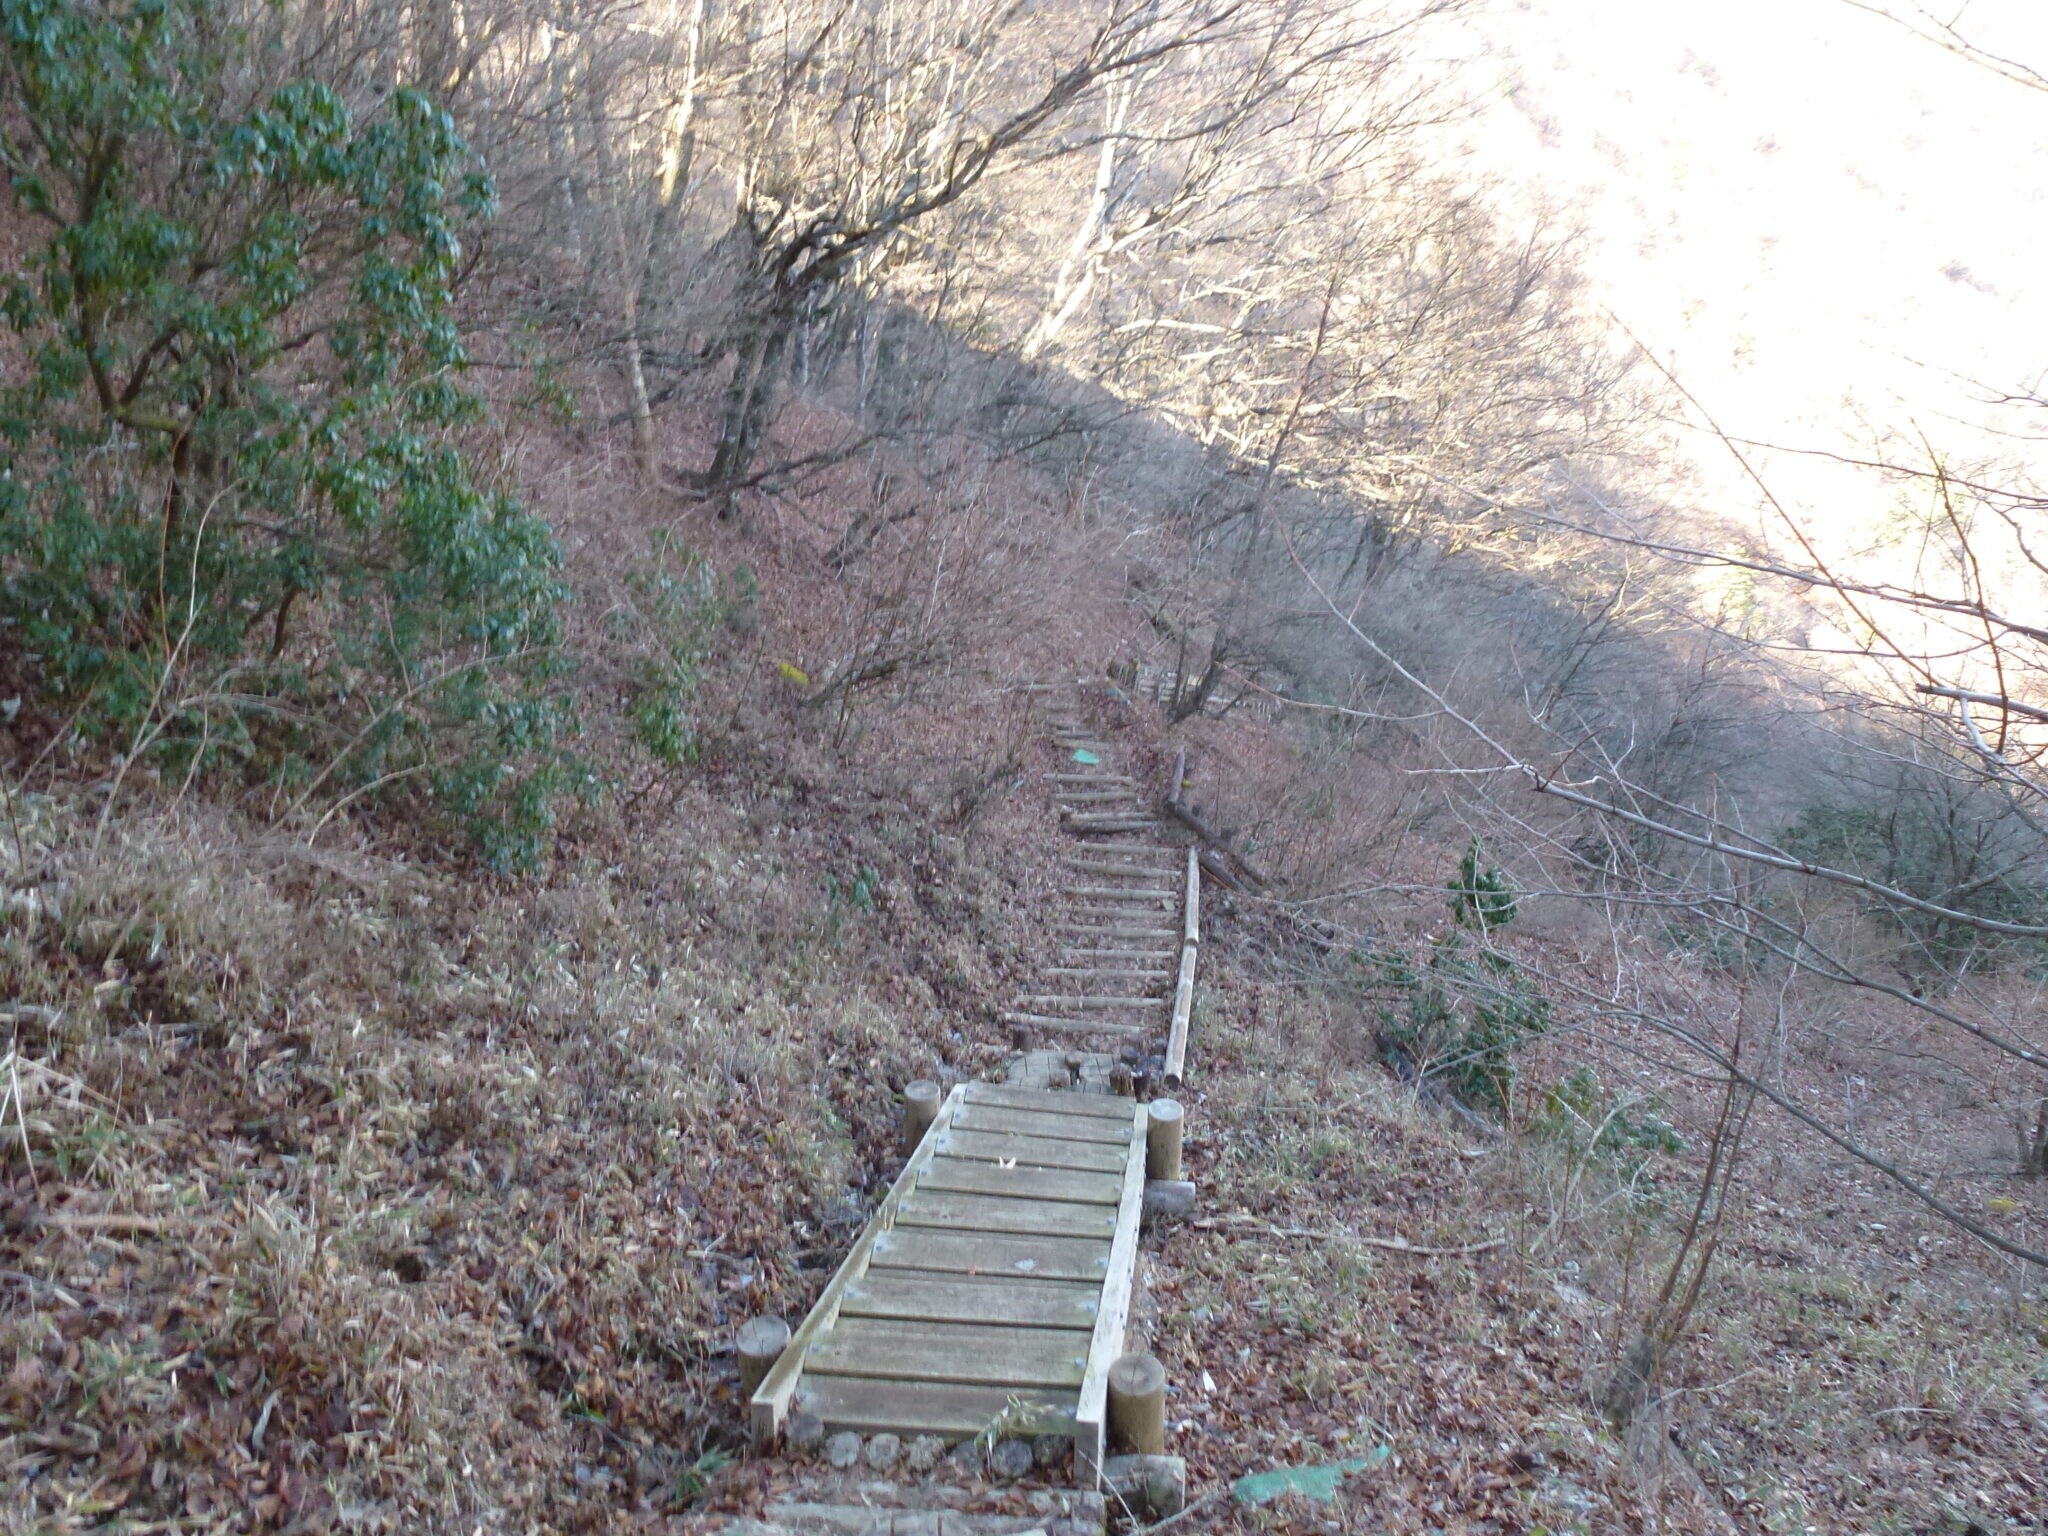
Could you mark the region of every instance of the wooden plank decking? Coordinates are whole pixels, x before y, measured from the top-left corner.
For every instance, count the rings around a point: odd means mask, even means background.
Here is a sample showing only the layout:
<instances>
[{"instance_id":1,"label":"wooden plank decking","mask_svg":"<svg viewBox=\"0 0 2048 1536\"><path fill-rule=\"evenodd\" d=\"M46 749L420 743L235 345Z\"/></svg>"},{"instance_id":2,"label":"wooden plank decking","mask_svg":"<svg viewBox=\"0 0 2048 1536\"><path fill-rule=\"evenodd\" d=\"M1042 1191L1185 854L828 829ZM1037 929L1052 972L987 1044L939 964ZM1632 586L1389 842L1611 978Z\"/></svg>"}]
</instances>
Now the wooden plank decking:
<instances>
[{"instance_id":1,"label":"wooden plank decking","mask_svg":"<svg viewBox=\"0 0 2048 1536\"><path fill-rule=\"evenodd\" d=\"M828 1429L969 1438L1001 1418L1005 1434L1071 1433L1085 1465L1100 1462L1106 1368L1122 1352L1144 1181L1145 1109L1126 1099L975 1083L956 1087L851 1253L752 1400L756 1437L771 1438L794 1407L818 1414Z\"/></svg>"}]
</instances>

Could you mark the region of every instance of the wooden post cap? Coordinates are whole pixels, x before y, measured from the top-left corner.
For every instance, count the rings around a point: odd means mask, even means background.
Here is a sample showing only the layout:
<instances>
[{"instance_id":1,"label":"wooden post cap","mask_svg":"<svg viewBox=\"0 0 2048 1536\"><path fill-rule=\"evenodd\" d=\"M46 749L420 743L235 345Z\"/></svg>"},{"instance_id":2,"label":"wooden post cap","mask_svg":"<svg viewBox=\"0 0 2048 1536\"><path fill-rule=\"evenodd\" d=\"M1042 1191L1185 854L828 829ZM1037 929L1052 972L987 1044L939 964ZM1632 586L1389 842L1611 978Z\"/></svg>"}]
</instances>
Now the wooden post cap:
<instances>
[{"instance_id":1,"label":"wooden post cap","mask_svg":"<svg viewBox=\"0 0 2048 1536\"><path fill-rule=\"evenodd\" d=\"M904 1091L902 1130L902 1143L905 1154L915 1150L938 1115L943 1091L938 1082L926 1078L909 1082Z\"/></svg>"},{"instance_id":2,"label":"wooden post cap","mask_svg":"<svg viewBox=\"0 0 2048 1536\"><path fill-rule=\"evenodd\" d=\"M1159 1097L1148 1104L1146 1178L1153 1180L1180 1180L1185 1110L1177 1100Z\"/></svg>"},{"instance_id":3,"label":"wooden post cap","mask_svg":"<svg viewBox=\"0 0 2048 1536\"><path fill-rule=\"evenodd\" d=\"M1128 1353L1113 1361L1107 1376L1107 1430L1111 1451L1153 1455L1164 1454L1164 1404L1165 1372L1160 1360L1148 1353Z\"/></svg>"},{"instance_id":4,"label":"wooden post cap","mask_svg":"<svg viewBox=\"0 0 2048 1536\"><path fill-rule=\"evenodd\" d=\"M744 1396L750 1399L789 1344L792 1330L782 1318L757 1315L741 1325L736 1339L740 1376Z\"/></svg>"}]
</instances>

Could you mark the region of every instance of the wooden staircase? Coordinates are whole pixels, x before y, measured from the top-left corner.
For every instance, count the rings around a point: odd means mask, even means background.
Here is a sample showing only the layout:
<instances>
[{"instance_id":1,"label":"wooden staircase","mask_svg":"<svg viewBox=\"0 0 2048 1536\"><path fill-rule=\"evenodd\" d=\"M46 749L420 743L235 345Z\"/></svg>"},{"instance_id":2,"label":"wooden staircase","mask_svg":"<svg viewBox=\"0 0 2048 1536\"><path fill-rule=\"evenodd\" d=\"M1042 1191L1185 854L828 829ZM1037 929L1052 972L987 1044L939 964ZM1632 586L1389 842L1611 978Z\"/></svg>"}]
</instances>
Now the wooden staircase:
<instances>
[{"instance_id":1,"label":"wooden staircase","mask_svg":"<svg viewBox=\"0 0 2048 1536\"><path fill-rule=\"evenodd\" d=\"M1082 722L1077 691L1032 683L1020 691L1060 696L1051 731L1065 761L1048 779L1069 842L1051 960L1003 1016L1017 1050L1004 1082L953 1086L851 1251L750 1399L755 1442L770 1445L798 1415L808 1416L807 1432L985 1441L1071 1437L1078 1492L1031 1493L1069 1502L1021 1514L930 1505L894 1483L861 1483L853 1503L811 1493L769 1505L762 1520L716 1527L749 1536L1055 1536L1102 1529L1101 1469L1108 1451L1109 1368L1124 1353L1155 1117L1144 1099L1151 1088L1178 1089L1185 1068L1199 933L1199 872L1193 852L1167 848L1134 780L1108 764L1112 748ZM1177 1180L1180 1110L1171 1108L1172 1174Z\"/></svg>"}]
</instances>

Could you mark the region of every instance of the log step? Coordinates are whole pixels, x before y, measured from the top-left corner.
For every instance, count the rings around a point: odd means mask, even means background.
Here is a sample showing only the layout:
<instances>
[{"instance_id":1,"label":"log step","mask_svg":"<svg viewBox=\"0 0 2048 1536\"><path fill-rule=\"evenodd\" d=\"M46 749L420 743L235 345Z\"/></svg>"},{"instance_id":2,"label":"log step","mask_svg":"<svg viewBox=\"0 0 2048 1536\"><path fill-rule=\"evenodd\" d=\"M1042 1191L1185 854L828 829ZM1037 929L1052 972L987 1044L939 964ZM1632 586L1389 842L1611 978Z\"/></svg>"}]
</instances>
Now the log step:
<instances>
[{"instance_id":1,"label":"log step","mask_svg":"<svg viewBox=\"0 0 2048 1536\"><path fill-rule=\"evenodd\" d=\"M1094 924L1073 922L1055 922L1050 926L1056 931L1099 937L1143 939L1178 939L1181 931L1177 928L1145 927L1106 927Z\"/></svg>"},{"instance_id":2,"label":"log step","mask_svg":"<svg viewBox=\"0 0 2048 1536\"><path fill-rule=\"evenodd\" d=\"M1143 1026L1094 1018L1073 1018L1018 1012L1005 1012L999 1016L1005 1024L1024 1026L1036 1030L1116 1037L1141 1037L1158 1033Z\"/></svg>"},{"instance_id":3,"label":"log step","mask_svg":"<svg viewBox=\"0 0 2048 1536\"><path fill-rule=\"evenodd\" d=\"M1119 977L1147 981L1163 981L1173 977L1173 971L1162 969L1157 970L1113 967L1078 968L1052 967L1041 973L1047 976L1078 979Z\"/></svg>"},{"instance_id":4,"label":"log step","mask_svg":"<svg viewBox=\"0 0 2048 1536\"><path fill-rule=\"evenodd\" d=\"M1098 949L1063 946L1059 958L1064 959L1169 960L1177 959L1176 951L1170 950ZM1159 972L1161 976L1172 972Z\"/></svg>"},{"instance_id":5,"label":"log step","mask_svg":"<svg viewBox=\"0 0 2048 1536\"><path fill-rule=\"evenodd\" d=\"M1142 1009L1156 1006L1166 1000L1159 997L1142 997L1060 994L1023 994L1014 999L1020 1007L1027 1009L1047 1008L1052 1009L1077 1008L1085 1010L1104 1009Z\"/></svg>"}]
</instances>

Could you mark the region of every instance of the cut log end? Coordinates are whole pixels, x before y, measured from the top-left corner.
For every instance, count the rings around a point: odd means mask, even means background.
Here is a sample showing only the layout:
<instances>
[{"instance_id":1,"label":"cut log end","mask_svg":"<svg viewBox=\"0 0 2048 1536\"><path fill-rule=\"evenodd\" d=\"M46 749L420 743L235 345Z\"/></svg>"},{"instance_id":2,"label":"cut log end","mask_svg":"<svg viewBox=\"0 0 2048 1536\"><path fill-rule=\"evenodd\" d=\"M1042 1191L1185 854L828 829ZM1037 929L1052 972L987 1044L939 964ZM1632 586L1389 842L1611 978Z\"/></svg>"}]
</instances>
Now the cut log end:
<instances>
[{"instance_id":1,"label":"cut log end","mask_svg":"<svg viewBox=\"0 0 2048 1536\"><path fill-rule=\"evenodd\" d=\"M1163 1455L1165 1443L1164 1422L1165 1371L1159 1359L1148 1353L1123 1354L1110 1367L1107 1377L1107 1435L1110 1451L1130 1454Z\"/></svg>"},{"instance_id":2,"label":"cut log end","mask_svg":"<svg viewBox=\"0 0 2048 1536\"><path fill-rule=\"evenodd\" d=\"M743 1399L751 1399L790 1343L791 1330L787 1322L778 1317L758 1316L749 1319L738 1331L736 1345Z\"/></svg>"},{"instance_id":3,"label":"cut log end","mask_svg":"<svg viewBox=\"0 0 2048 1536\"><path fill-rule=\"evenodd\" d=\"M1180 1103L1170 1098L1154 1099L1148 1107L1146 1170L1148 1180L1178 1181L1181 1176L1184 1112Z\"/></svg>"},{"instance_id":4,"label":"cut log end","mask_svg":"<svg viewBox=\"0 0 2048 1536\"><path fill-rule=\"evenodd\" d=\"M915 1150L937 1117L943 1095L940 1084L927 1078L908 1083L904 1091L902 1118L902 1149L906 1155Z\"/></svg>"}]
</instances>

